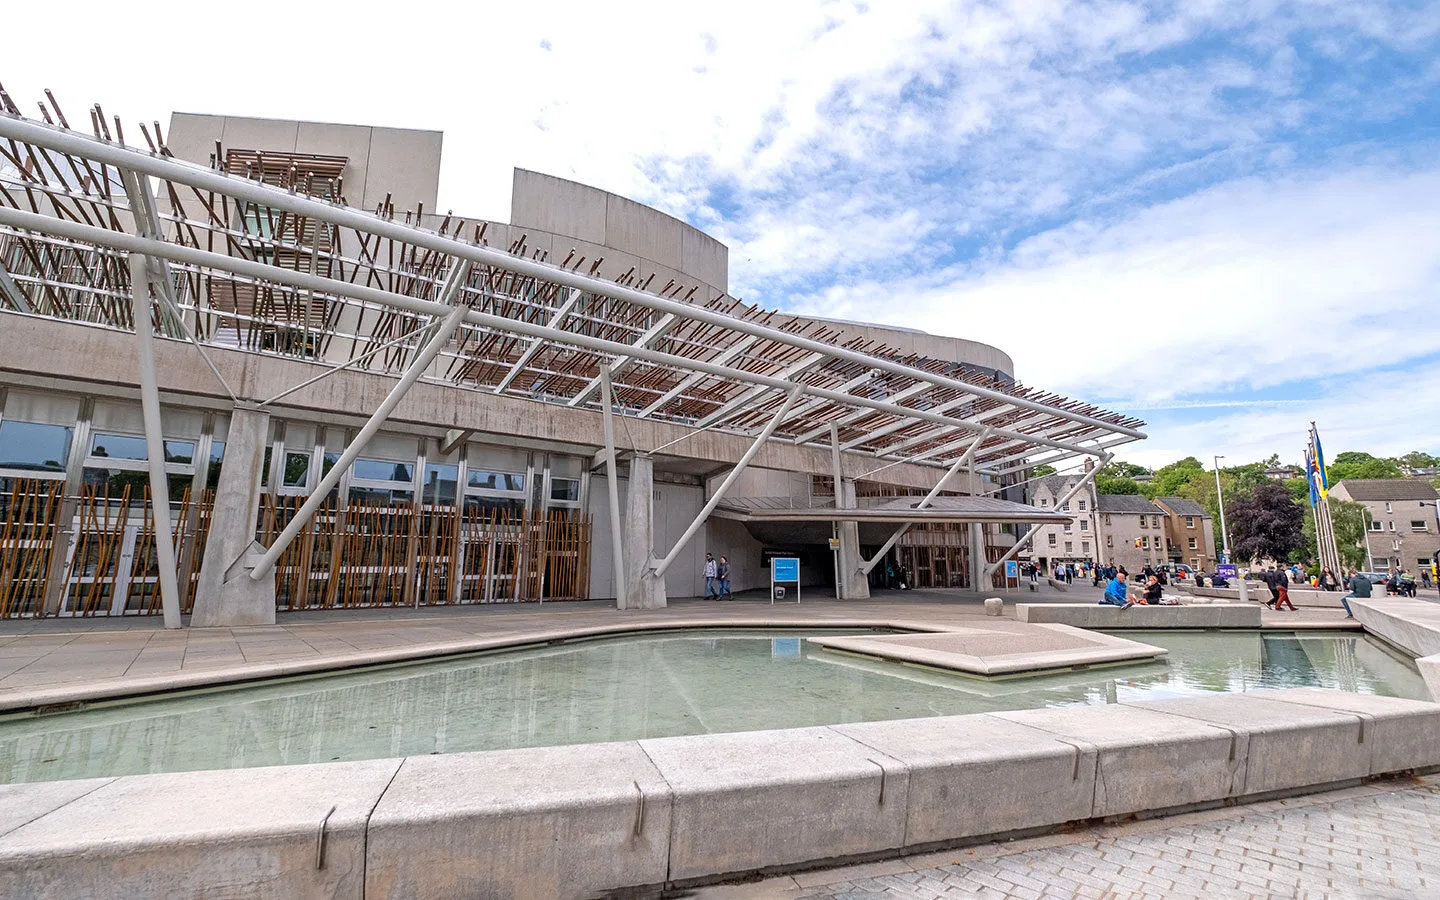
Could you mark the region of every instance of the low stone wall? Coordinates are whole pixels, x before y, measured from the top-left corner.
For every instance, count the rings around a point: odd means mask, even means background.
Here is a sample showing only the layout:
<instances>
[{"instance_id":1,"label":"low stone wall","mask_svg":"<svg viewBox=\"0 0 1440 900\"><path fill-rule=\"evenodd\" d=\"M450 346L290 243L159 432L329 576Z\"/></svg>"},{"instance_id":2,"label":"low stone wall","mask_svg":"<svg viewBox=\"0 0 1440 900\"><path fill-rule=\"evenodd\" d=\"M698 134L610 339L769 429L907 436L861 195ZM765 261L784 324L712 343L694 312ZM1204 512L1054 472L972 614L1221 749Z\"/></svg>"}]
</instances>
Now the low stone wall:
<instances>
[{"instance_id":1,"label":"low stone wall","mask_svg":"<svg viewBox=\"0 0 1440 900\"><path fill-rule=\"evenodd\" d=\"M1298 607L1311 607L1342 608L1341 598L1345 596L1345 592L1339 591L1331 592L1306 588L1290 588L1287 592L1292 603ZM1186 585L1177 585L1175 589L1193 596L1223 599L1240 602L1239 588L1198 588ZM1248 585L1248 597L1249 601L1264 602L1270 599L1269 590L1262 584L1257 582Z\"/></svg>"},{"instance_id":2,"label":"low stone wall","mask_svg":"<svg viewBox=\"0 0 1440 900\"><path fill-rule=\"evenodd\" d=\"M1366 600L1355 599L1350 601L1352 613L1366 630L1417 656L1416 662L1433 699L1440 700L1440 607L1431 602L1405 598L1390 598L1382 595Z\"/></svg>"},{"instance_id":3,"label":"low stone wall","mask_svg":"<svg viewBox=\"0 0 1440 900\"><path fill-rule=\"evenodd\" d=\"M1087 629L1182 628L1259 628L1261 624L1261 607L1257 604L1210 604L1179 606L1133 606L1127 609L1107 604L1026 604L1015 604L1016 618L1022 622L1063 624Z\"/></svg>"},{"instance_id":4,"label":"low stone wall","mask_svg":"<svg viewBox=\"0 0 1440 900\"><path fill-rule=\"evenodd\" d=\"M1098 818L1177 809L1350 783L1371 776L1440 767L1440 705L1315 688L1154 701L564 747L301 766L0 786L0 896L514 897L588 897L633 887L682 886L725 876L889 855Z\"/></svg>"}]
</instances>

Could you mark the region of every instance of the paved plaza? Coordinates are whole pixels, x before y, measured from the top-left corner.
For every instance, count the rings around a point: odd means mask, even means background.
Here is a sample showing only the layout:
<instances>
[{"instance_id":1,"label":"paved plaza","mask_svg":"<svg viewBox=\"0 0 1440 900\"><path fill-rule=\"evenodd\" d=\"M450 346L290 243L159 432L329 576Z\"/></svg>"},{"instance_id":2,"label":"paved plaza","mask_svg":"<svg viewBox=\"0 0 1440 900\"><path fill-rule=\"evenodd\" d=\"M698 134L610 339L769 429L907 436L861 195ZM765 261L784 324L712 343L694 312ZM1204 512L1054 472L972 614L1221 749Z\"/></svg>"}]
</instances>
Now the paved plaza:
<instances>
[{"instance_id":1,"label":"paved plaza","mask_svg":"<svg viewBox=\"0 0 1440 900\"><path fill-rule=\"evenodd\" d=\"M1389 781L1333 792L1130 823L782 877L749 884L722 885L693 891L694 900L747 900L764 897L857 900L864 898L973 898L1285 897L1424 898L1440 896L1440 776Z\"/></svg>"},{"instance_id":2,"label":"paved plaza","mask_svg":"<svg viewBox=\"0 0 1440 900\"><path fill-rule=\"evenodd\" d=\"M601 629L714 625L798 627L888 624L943 628L972 623L984 616L983 595L949 590L883 592L866 601L836 601L828 597L775 605L754 594L731 601L678 600L665 609L617 611L608 602L499 604L406 609L334 610L282 613L275 626L163 630L159 616L30 619L0 621L0 707L68 701L74 695L100 688L109 693L160 690L202 682L276 676L332 667L371 664L562 638ZM1262 614L1267 629L1359 627L1339 609L1316 609ZM1013 602L1096 602L1101 592L1088 584L1075 584L1065 593L1044 587L1038 592L1006 593L1005 620L1014 621Z\"/></svg>"}]
</instances>

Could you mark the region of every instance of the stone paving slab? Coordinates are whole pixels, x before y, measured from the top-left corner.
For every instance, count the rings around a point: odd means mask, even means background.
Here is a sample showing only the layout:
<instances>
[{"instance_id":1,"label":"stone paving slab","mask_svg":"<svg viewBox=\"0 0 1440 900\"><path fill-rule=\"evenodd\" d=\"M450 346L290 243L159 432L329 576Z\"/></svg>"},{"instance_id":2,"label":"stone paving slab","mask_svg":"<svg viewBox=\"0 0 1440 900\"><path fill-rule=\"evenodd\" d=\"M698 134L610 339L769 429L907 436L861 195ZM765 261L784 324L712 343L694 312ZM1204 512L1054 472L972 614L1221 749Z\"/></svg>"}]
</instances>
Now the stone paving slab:
<instances>
[{"instance_id":1,"label":"stone paving slab","mask_svg":"<svg viewBox=\"0 0 1440 900\"><path fill-rule=\"evenodd\" d=\"M692 900L749 900L753 898L810 898L830 900L901 897L929 900L943 898L1130 897L1201 898L1284 897L1425 898L1440 896L1440 776L1380 782L1339 791L999 843L695 890Z\"/></svg>"},{"instance_id":2,"label":"stone paving slab","mask_svg":"<svg viewBox=\"0 0 1440 900\"><path fill-rule=\"evenodd\" d=\"M939 634L809 638L810 642L823 647L987 676L1059 669L1096 664L1150 660L1166 655L1165 649L1114 636L1086 631L1064 625L1015 623L1025 625L1024 630L990 630L979 624Z\"/></svg>"}]
</instances>

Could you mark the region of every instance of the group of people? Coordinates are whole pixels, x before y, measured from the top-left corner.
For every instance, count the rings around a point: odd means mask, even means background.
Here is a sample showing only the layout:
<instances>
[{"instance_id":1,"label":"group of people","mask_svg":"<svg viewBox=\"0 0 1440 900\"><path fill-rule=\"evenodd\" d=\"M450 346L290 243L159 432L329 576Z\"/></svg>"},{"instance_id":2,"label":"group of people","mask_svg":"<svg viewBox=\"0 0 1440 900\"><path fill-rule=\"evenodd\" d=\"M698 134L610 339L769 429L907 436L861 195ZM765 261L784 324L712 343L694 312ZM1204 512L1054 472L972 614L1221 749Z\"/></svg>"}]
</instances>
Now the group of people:
<instances>
[{"instance_id":1,"label":"group of people","mask_svg":"<svg viewBox=\"0 0 1440 900\"><path fill-rule=\"evenodd\" d=\"M705 599L726 600L734 600L730 585L730 567L727 557L722 554L717 561L711 553L707 553L703 570L706 586Z\"/></svg>"},{"instance_id":2,"label":"group of people","mask_svg":"<svg viewBox=\"0 0 1440 900\"><path fill-rule=\"evenodd\" d=\"M1126 610L1136 605L1160 605L1168 602L1163 599L1164 584L1162 580L1163 571L1157 571L1147 565L1142 576L1143 587L1133 600L1128 583L1128 572L1122 567L1107 567L1111 574L1100 602L1103 605L1114 605Z\"/></svg>"}]
</instances>

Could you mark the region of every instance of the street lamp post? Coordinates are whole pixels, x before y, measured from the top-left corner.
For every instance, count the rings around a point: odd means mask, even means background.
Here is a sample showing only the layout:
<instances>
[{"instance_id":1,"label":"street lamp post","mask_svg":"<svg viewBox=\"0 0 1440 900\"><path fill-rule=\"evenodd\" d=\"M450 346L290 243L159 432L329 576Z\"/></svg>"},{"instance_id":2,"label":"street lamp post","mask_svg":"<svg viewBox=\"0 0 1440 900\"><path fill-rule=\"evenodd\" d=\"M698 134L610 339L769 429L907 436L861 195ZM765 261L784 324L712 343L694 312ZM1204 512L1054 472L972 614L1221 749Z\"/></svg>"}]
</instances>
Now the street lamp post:
<instances>
[{"instance_id":1,"label":"street lamp post","mask_svg":"<svg viewBox=\"0 0 1440 900\"><path fill-rule=\"evenodd\" d=\"M1222 562L1230 563L1230 549L1228 541L1228 531L1225 518L1223 495L1220 478L1220 471L1218 460L1226 457L1217 454L1214 458L1215 477L1217 488L1217 497L1222 527L1223 557Z\"/></svg>"}]
</instances>

